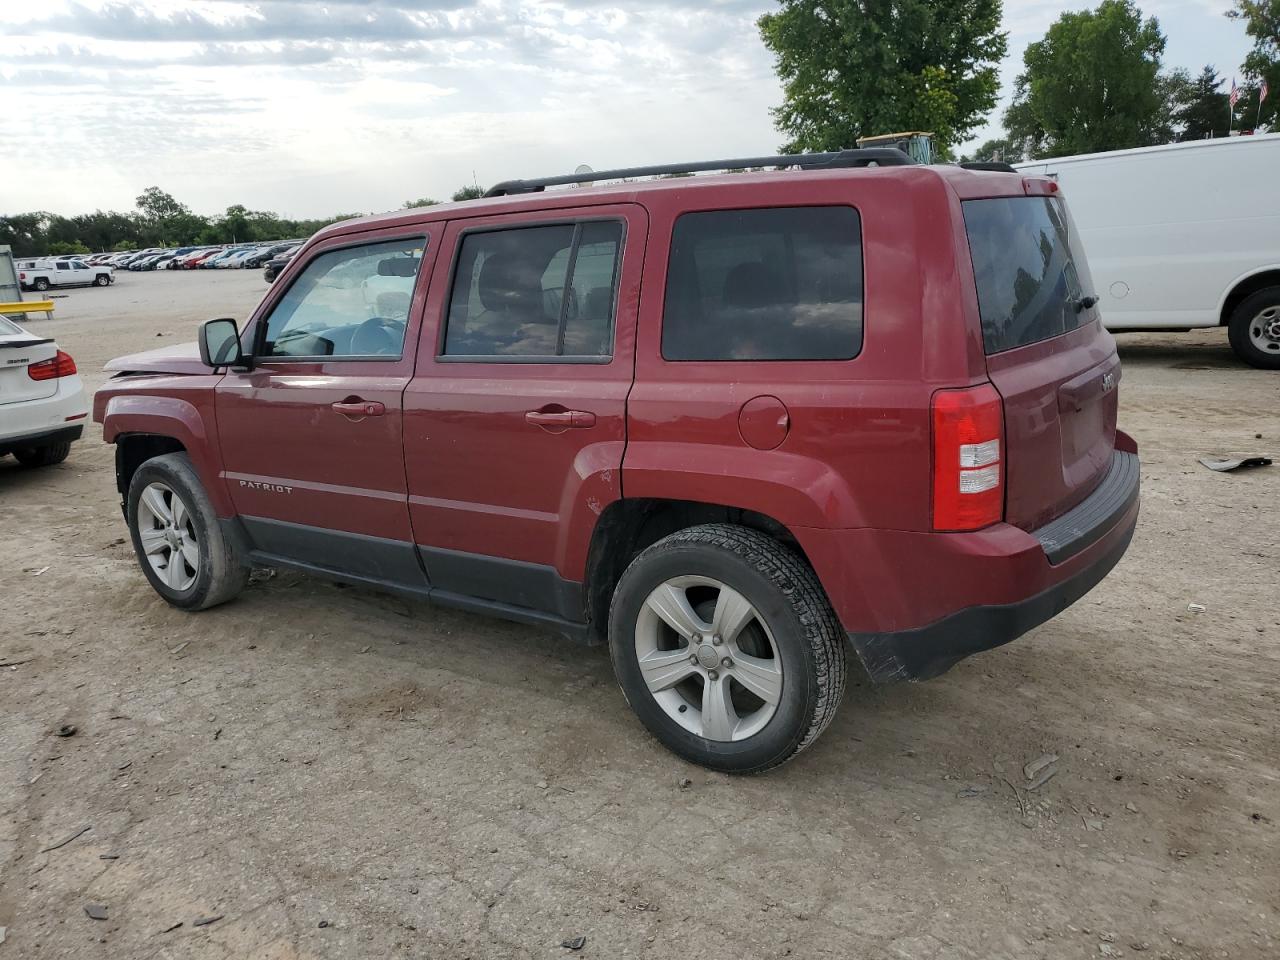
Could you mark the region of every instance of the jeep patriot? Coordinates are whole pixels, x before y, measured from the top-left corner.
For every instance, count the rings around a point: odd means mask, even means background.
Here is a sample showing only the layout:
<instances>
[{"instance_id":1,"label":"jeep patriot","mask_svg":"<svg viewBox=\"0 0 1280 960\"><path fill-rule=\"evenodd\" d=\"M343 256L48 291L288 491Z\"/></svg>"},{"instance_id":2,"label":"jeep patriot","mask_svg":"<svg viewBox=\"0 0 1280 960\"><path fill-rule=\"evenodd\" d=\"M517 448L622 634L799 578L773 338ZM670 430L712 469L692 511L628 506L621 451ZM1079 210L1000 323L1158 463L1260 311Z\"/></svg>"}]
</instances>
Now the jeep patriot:
<instances>
[{"instance_id":1,"label":"jeep patriot","mask_svg":"<svg viewBox=\"0 0 1280 960\"><path fill-rule=\"evenodd\" d=\"M1137 445L1116 427L1120 368L1064 198L1052 180L996 170L920 165L884 149L658 167L500 184L485 198L336 223L308 240L247 322L209 320L197 345L117 359L93 409L115 454L125 516L143 574L169 604L198 611L234 598L254 565L281 566L496 615L608 644L622 693L647 729L681 757L724 771L761 772L805 749L829 723L842 696L851 652L874 681L932 679L966 656L1013 640L1081 598L1119 562L1140 510ZM764 165L781 169L547 189L581 181Z\"/></svg>"}]
</instances>

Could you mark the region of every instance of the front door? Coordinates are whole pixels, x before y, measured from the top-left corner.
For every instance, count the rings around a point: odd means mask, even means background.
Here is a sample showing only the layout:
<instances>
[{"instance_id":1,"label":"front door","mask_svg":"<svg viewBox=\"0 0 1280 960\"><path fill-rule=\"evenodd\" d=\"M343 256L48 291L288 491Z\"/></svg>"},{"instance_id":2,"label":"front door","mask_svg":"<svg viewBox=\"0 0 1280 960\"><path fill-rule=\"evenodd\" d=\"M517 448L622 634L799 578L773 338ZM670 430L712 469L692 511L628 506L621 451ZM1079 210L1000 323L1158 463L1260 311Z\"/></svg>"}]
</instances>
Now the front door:
<instances>
[{"instance_id":1,"label":"front door","mask_svg":"<svg viewBox=\"0 0 1280 960\"><path fill-rule=\"evenodd\" d=\"M621 495L620 471L626 436L626 402L633 378L635 320L648 218L637 204L617 204L574 211L539 211L451 223L442 241L445 254L438 258L428 303L416 376L405 393L406 465L413 532L435 591L582 621L581 590L591 532L600 513Z\"/></svg>"},{"instance_id":2,"label":"front door","mask_svg":"<svg viewBox=\"0 0 1280 960\"><path fill-rule=\"evenodd\" d=\"M411 376L425 284L434 253L433 241L421 230L401 230L334 238L314 248L287 288L272 291L250 326L254 363L250 372L229 372L217 388L217 418L225 477L234 506L258 555L394 586L427 587L410 536L403 454L402 393Z\"/></svg>"}]
</instances>

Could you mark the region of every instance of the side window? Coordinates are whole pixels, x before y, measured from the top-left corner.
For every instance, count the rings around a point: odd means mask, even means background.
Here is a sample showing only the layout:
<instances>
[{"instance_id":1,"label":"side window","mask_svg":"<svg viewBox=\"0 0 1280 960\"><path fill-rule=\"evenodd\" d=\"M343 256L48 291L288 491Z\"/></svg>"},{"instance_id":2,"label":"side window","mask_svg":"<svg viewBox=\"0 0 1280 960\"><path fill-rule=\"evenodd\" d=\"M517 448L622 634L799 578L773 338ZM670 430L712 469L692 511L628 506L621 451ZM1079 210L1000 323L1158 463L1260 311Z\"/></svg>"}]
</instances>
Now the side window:
<instances>
[{"instance_id":1,"label":"side window","mask_svg":"<svg viewBox=\"0 0 1280 960\"><path fill-rule=\"evenodd\" d=\"M57 261L55 265L55 269L60 271L64 271L69 269L69 264L65 261Z\"/></svg>"},{"instance_id":2,"label":"side window","mask_svg":"<svg viewBox=\"0 0 1280 960\"><path fill-rule=\"evenodd\" d=\"M615 303L624 226L618 221L597 221L467 233L463 236L456 264L446 326L444 356L468 357L608 358L612 355Z\"/></svg>"},{"instance_id":3,"label":"side window","mask_svg":"<svg viewBox=\"0 0 1280 960\"><path fill-rule=\"evenodd\" d=\"M848 360L860 353L863 336L863 271L859 213L849 206L824 206L688 213L677 219L672 238L662 329L662 355L670 361L779 360Z\"/></svg>"},{"instance_id":4,"label":"side window","mask_svg":"<svg viewBox=\"0 0 1280 960\"><path fill-rule=\"evenodd\" d=\"M321 254L310 261L268 316L258 355L268 357L397 357L401 356L413 290L427 239L417 238L341 248Z\"/></svg>"}]
</instances>

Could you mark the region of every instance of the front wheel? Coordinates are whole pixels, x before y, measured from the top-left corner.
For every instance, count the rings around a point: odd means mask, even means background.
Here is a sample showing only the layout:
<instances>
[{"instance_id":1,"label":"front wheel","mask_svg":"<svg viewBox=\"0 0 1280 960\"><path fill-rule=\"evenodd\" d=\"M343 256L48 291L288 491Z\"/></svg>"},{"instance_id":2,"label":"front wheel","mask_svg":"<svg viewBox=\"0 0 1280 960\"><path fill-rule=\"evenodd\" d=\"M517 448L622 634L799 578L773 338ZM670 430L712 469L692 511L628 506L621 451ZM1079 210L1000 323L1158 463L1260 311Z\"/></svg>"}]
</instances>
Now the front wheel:
<instances>
[{"instance_id":1,"label":"front wheel","mask_svg":"<svg viewBox=\"0 0 1280 960\"><path fill-rule=\"evenodd\" d=\"M1234 351L1245 362L1255 367L1273 370L1280 370L1280 287L1268 287L1245 298L1232 313L1228 328L1229 339Z\"/></svg>"},{"instance_id":2,"label":"front wheel","mask_svg":"<svg viewBox=\"0 0 1280 960\"><path fill-rule=\"evenodd\" d=\"M176 608L202 610L230 600L243 590L250 572L234 541L226 536L197 475L185 453L173 453L151 459L138 468L131 481L127 501L127 516L134 549L145 576L159 595Z\"/></svg>"},{"instance_id":3,"label":"front wheel","mask_svg":"<svg viewBox=\"0 0 1280 960\"><path fill-rule=\"evenodd\" d=\"M845 687L846 657L841 628L813 571L787 547L758 531L727 524L708 524L677 532L646 549L628 567L619 582L611 608L609 638L615 674L627 700L644 725L669 749L693 763L728 772L753 774L781 764L811 744L832 720Z\"/></svg>"},{"instance_id":4,"label":"front wheel","mask_svg":"<svg viewBox=\"0 0 1280 960\"><path fill-rule=\"evenodd\" d=\"M101 286L106 286L110 281L108 275L104 274L100 274L95 277L94 285Z\"/></svg>"}]
</instances>

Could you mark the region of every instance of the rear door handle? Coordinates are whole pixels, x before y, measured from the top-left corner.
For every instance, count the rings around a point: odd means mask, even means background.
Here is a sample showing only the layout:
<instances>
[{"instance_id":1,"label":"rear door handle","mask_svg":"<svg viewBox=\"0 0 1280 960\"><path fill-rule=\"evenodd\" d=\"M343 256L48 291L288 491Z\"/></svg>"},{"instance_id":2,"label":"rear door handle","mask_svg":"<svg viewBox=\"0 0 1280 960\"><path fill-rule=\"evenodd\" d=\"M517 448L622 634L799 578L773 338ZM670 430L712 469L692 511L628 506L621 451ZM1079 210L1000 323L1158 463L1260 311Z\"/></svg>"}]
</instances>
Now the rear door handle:
<instances>
[{"instance_id":1,"label":"rear door handle","mask_svg":"<svg viewBox=\"0 0 1280 960\"><path fill-rule=\"evenodd\" d=\"M384 416L385 412L385 406L382 402L374 401L366 401L356 397L333 403L331 406L334 411L348 418L358 418Z\"/></svg>"},{"instance_id":2,"label":"rear door handle","mask_svg":"<svg viewBox=\"0 0 1280 960\"><path fill-rule=\"evenodd\" d=\"M553 430L562 430L572 428L590 428L596 424L596 417L592 412L574 410L546 411L527 411L525 417L526 423Z\"/></svg>"}]
</instances>

